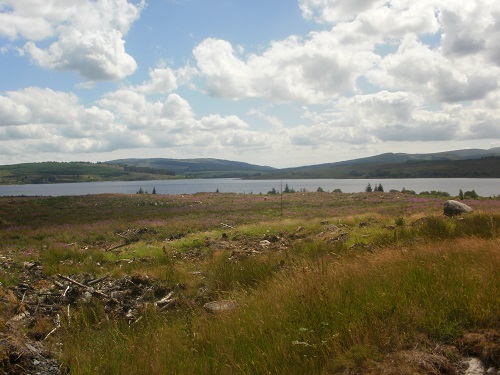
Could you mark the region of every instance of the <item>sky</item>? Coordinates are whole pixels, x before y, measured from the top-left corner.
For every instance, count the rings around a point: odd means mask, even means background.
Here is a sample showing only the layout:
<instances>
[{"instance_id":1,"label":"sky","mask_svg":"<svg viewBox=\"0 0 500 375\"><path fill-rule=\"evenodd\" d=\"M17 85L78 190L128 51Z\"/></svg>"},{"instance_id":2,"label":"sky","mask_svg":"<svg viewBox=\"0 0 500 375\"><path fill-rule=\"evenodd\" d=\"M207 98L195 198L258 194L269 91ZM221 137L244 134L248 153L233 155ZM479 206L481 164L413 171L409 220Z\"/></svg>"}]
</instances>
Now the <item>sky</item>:
<instances>
[{"instance_id":1,"label":"sky","mask_svg":"<svg viewBox=\"0 0 500 375\"><path fill-rule=\"evenodd\" d=\"M424 153L473 148L487 149L500 146L500 0L81 0L0 0L0 164L51 161L83 161L98 162L126 158L219 158L275 167L291 167L347 160L389 152Z\"/></svg>"}]
</instances>

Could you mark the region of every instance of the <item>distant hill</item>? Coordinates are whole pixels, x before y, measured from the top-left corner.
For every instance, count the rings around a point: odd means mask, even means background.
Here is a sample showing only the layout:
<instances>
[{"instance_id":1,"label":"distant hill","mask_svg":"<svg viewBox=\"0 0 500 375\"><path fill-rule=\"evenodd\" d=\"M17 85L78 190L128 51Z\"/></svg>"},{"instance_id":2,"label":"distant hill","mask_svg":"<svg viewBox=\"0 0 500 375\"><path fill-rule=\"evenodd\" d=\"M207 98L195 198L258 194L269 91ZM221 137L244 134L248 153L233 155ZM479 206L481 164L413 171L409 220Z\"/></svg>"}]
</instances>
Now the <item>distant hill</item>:
<instances>
[{"instance_id":1,"label":"distant hill","mask_svg":"<svg viewBox=\"0 0 500 375\"><path fill-rule=\"evenodd\" d=\"M177 159L159 158L139 159L122 159L109 161L106 163L111 164L125 166L128 168L133 167L150 168L172 172L177 175L181 175L189 177L208 178L235 178L252 176L256 177L260 176L264 173L276 170L277 169L267 166L260 166L242 162L208 158L204 159Z\"/></svg>"},{"instance_id":2,"label":"distant hill","mask_svg":"<svg viewBox=\"0 0 500 375\"><path fill-rule=\"evenodd\" d=\"M28 163L0 166L0 184L23 184L71 182L144 180L178 178L233 178L264 179L359 178L449 178L465 177L474 178L500 178L500 148L494 148L489 150L473 149L424 154L387 153L369 157L338 162L290 168L280 169L241 162L217 159L170 159L166 158L124 159L114 160L103 163L69 162L54 162Z\"/></svg>"},{"instance_id":3,"label":"distant hill","mask_svg":"<svg viewBox=\"0 0 500 375\"><path fill-rule=\"evenodd\" d=\"M100 163L74 162L43 162L39 163L28 163L0 166L0 184L4 185L9 184L35 184L56 183L79 182L106 181L149 180L154 179L164 179L173 178L166 171L154 170L127 170L123 166Z\"/></svg>"},{"instance_id":4,"label":"distant hill","mask_svg":"<svg viewBox=\"0 0 500 375\"><path fill-rule=\"evenodd\" d=\"M307 169L321 169L336 166L344 166L358 164L387 163L405 163L408 161L452 161L478 159L494 156L500 156L500 147L487 150L481 149L468 149L449 151L436 153L420 154L396 153L386 153L368 157L348 160L344 161L305 166L283 169L287 171Z\"/></svg>"},{"instance_id":5,"label":"distant hill","mask_svg":"<svg viewBox=\"0 0 500 375\"><path fill-rule=\"evenodd\" d=\"M500 178L500 156L478 159L456 160L437 160L429 161L409 160L403 163L364 163L332 166L321 168L314 166L310 168L299 168L291 170L282 170L268 174L265 178L272 179L308 179L313 178L317 179L374 178Z\"/></svg>"},{"instance_id":6,"label":"distant hill","mask_svg":"<svg viewBox=\"0 0 500 375\"><path fill-rule=\"evenodd\" d=\"M348 178L455 178L463 177L476 178L500 178L500 148L493 148L488 150L477 149L459 150L445 152L424 154L387 153L369 157L338 162L282 169L271 173L265 176L270 179L297 178L335 178L339 179Z\"/></svg>"}]
</instances>

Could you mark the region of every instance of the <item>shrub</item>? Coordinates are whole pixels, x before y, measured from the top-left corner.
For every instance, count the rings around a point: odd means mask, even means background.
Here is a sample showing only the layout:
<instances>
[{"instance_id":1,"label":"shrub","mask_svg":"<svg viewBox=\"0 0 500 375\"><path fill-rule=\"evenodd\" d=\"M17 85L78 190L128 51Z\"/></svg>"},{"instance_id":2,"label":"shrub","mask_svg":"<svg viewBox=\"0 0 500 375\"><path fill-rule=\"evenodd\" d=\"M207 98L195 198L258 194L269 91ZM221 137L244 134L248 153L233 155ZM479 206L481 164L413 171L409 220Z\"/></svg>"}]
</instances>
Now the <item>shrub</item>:
<instances>
[{"instance_id":1,"label":"shrub","mask_svg":"<svg viewBox=\"0 0 500 375\"><path fill-rule=\"evenodd\" d=\"M398 226L403 226L405 225L405 221L404 217L399 217L395 219L395 224Z\"/></svg>"},{"instance_id":2,"label":"shrub","mask_svg":"<svg viewBox=\"0 0 500 375\"><path fill-rule=\"evenodd\" d=\"M475 190L471 190L473 191L466 191L464 194L464 198L467 199L477 199L479 197L477 193L476 194Z\"/></svg>"},{"instance_id":3,"label":"shrub","mask_svg":"<svg viewBox=\"0 0 500 375\"><path fill-rule=\"evenodd\" d=\"M405 188L404 187L401 191L401 193L409 194L414 195L417 193L413 190L408 190Z\"/></svg>"}]
</instances>

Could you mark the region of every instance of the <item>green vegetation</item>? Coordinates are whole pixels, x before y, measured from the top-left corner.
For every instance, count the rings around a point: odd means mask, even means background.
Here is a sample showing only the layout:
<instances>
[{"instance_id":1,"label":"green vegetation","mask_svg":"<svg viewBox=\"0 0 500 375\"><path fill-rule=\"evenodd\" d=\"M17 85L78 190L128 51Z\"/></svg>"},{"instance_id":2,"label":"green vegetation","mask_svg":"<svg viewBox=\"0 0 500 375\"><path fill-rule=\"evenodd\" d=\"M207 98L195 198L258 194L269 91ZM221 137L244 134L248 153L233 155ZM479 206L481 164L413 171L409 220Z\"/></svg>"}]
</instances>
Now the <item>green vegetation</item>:
<instances>
[{"instance_id":1,"label":"green vegetation","mask_svg":"<svg viewBox=\"0 0 500 375\"><path fill-rule=\"evenodd\" d=\"M325 164L283 169L225 160L213 159L168 159L164 158L144 159L121 159L98 164L81 162L60 163L56 162L34 163L0 166L0 184L50 183L125 180L144 180L178 178L236 178L259 179L313 179L392 178L454 178L458 177L481 178L500 178L500 158L498 149L486 150L463 150L452 153L410 155L411 154L384 154L368 158ZM384 191L380 183L374 191Z\"/></svg>"},{"instance_id":2,"label":"green vegetation","mask_svg":"<svg viewBox=\"0 0 500 375\"><path fill-rule=\"evenodd\" d=\"M174 173L167 171L161 171L153 169L142 168L127 168L127 166L112 165L103 163L71 162L66 163L54 162L44 162L40 163L29 163L12 165L0 166L0 184L36 184L77 182L110 181L144 180L173 178Z\"/></svg>"},{"instance_id":3,"label":"green vegetation","mask_svg":"<svg viewBox=\"0 0 500 375\"><path fill-rule=\"evenodd\" d=\"M345 179L368 178L457 178L461 177L466 178L500 178L500 156L493 156L480 159L466 160L413 160L394 162L357 162L353 163L347 162L343 162L295 168L282 169L262 174L254 179Z\"/></svg>"},{"instance_id":4,"label":"green vegetation","mask_svg":"<svg viewBox=\"0 0 500 375\"><path fill-rule=\"evenodd\" d=\"M227 178L250 177L257 177L266 172L274 170L274 168L249 164L247 163L216 159L179 159L157 158L149 159L125 159L110 161L111 164L125 165L129 168L144 168L148 170L156 170L158 171L167 170L172 173L192 178Z\"/></svg>"},{"instance_id":5,"label":"green vegetation","mask_svg":"<svg viewBox=\"0 0 500 375\"><path fill-rule=\"evenodd\" d=\"M38 337L71 374L257 373L436 373L455 370L463 357L460 344L468 332L500 331L500 254L499 249L500 199L477 199L471 203L476 212L460 217L449 218L442 215L443 198L436 194L370 193L344 194L319 192L267 196L215 193L175 196L155 194L111 195L76 197L36 197L0 198L0 251L3 263L0 269L0 327L8 331L7 321L28 307L33 291L18 286L30 284L38 297L63 293L54 286L60 274L84 281L109 275L105 283L95 285L96 289L108 284L117 296L132 290L125 299L114 302L95 294L90 301L80 297L60 304L60 326L55 325L55 314L44 316L39 308L22 331L29 337ZM220 300L235 301L236 309L220 314L206 312L205 303ZM481 358L494 366L500 366L492 356L499 347L486 346ZM176 302L164 309L156 302L171 293ZM0 369L10 361L4 355Z\"/></svg>"}]
</instances>

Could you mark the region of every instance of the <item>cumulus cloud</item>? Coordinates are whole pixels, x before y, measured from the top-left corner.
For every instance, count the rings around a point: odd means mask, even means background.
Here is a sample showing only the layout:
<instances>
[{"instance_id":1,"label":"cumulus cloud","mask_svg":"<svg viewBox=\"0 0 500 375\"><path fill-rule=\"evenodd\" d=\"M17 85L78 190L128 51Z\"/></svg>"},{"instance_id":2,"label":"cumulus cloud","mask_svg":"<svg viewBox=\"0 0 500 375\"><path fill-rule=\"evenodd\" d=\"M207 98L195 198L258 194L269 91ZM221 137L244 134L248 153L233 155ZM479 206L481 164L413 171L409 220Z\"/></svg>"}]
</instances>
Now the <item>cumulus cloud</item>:
<instances>
[{"instance_id":1,"label":"cumulus cloud","mask_svg":"<svg viewBox=\"0 0 500 375\"><path fill-rule=\"evenodd\" d=\"M367 10L372 9L385 3L385 0L353 0L349 1L335 0L299 0L299 5L303 15L307 19L322 23L333 23L354 18L359 14Z\"/></svg>"},{"instance_id":2,"label":"cumulus cloud","mask_svg":"<svg viewBox=\"0 0 500 375\"><path fill-rule=\"evenodd\" d=\"M125 52L123 36L119 31L112 29L104 29L97 32L87 31L71 30L60 36L59 41L53 43L47 48L39 48L32 41L25 44L24 49L38 65L45 68L59 70L73 70L79 72L82 76L91 81L118 80L131 74L138 68L134 58Z\"/></svg>"},{"instance_id":3,"label":"cumulus cloud","mask_svg":"<svg viewBox=\"0 0 500 375\"><path fill-rule=\"evenodd\" d=\"M444 101L451 102L480 99L484 97L490 92L498 88L498 77L500 72L497 67L487 65L482 58L462 59L448 59L437 51L422 43L411 35L404 39L396 53L386 56L376 69L365 74L374 84L391 89L402 89L427 95L436 102Z\"/></svg>"},{"instance_id":4,"label":"cumulus cloud","mask_svg":"<svg viewBox=\"0 0 500 375\"><path fill-rule=\"evenodd\" d=\"M246 122L234 115L224 116L213 114L197 118L189 103L178 94L172 93L163 98L151 100L145 95L131 89L122 89L107 93L92 106L84 106L75 94L32 87L21 90L8 92L4 95L0 95L0 142L9 142L9 150L15 145L22 152L37 152L86 153L107 152L120 149L156 148L189 146L200 148L246 149L260 147L269 142L268 137L251 130Z\"/></svg>"},{"instance_id":5,"label":"cumulus cloud","mask_svg":"<svg viewBox=\"0 0 500 375\"><path fill-rule=\"evenodd\" d=\"M312 33L305 41L295 36L274 43L261 55L240 56L229 42L216 39L206 39L193 50L201 76L207 80L207 90L209 94L226 98L235 99L258 97L269 98L277 101L326 102L346 91L353 90L357 79L361 73L373 66L378 60L377 54L365 49L365 45L343 45L331 32Z\"/></svg>"},{"instance_id":6,"label":"cumulus cloud","mask_svg":"<svg viewBox=\"0 0 500 375\"><path fill-rule=\"evenodd\" d=\"M446 0L298 0L303 17L322 25L307 35L292 35L254 50L209 36L193 48L192 62L178 69L162 63L150 69L148 78L140 84L122 83L119 89L104 94L91 105L83 105L75 94L32 87L0 94L0 142L12 141L10 149L70 152L92 152L152 148L185 149L194 154L240 152L254 157L257 150L294 152L307 158L311 147L321 151L342 147L360 150L378 144L432 143L483 139L497 141L500 136L500 2L493 0L466 0L453 2ZM144 6L144 0L50 0L42 4L32 0L0 0L0 36L12 39L11 51L19 44L35 63L49 69L77 71L89 81L119 80L132 74L138 68L134 58L127 53L124 40L129 28L138 18ZM203 93L222 99L231 108L231 101L241 100L234 113L197 115L195 105ZM191 102L179 93L185 84L196 92L196 101ZM302 116L292 116L302 108Z\"/></svg>"},{"instance_id":7,"label":"cumulus cloud","mask_svg":"<svg viewBox=\"0 0 500 375\"><path fill-rule=\"evenodd\" d=\"M24 52L28 54L35 63L45 68L60 70L74 70L90 81L119 80L131 74L138 68L134 58L126 52L124 38L130 27L138 18L145 3L143 0L137 4L130 3L126 0L100 0L96 1L78 0L67 1L51 0L40 2L29 0L3 0L3 10L0 14L0 36L11 38L28 40L23 47ZM49 41L48 47L38 42Z\"/></svg>"},{"instance_id":8,"label":"cumulus cloud","mask_svg":"<svg viewBox=\"0 0 500 375\"><path fill-rule=\"evenodd\" d=\"M145 95L158 94L167 94L177 89L181 85L189 83L192 78L198 74L198 70L189 66L187 66L175 69L160 66L153 69L150 69L149 74L150 79L142 84L129 88Z\"/></svg>"},{"instance_id":9,"label":"cumulus cloud","mask_svg":"<svg viewBox=\"0 0 500 375\"><path fill-rule=\"evenodd\" d=\"M377 1L301 0L299 4L305 18L332 24L331 30L313 32L303 38L296 36L273 42L260 54L246 54L225 40L208 38L198 45L193 52L201 76L205 79L207 92L211 95L228 99L268 98L278 101L310 103L328 103L343 95L364 90L358 81L363 77L379 89L400 90L421 94L431 101L457 102L481 99L498 88L500 49L500 3L490 0L470 1L451 3L443 0L401 1ZM421 38L431 38L433 42L423 42ZM380 52L396 49L395 53Z\"/></svg>"},{"instance_id":10,"label":"cumulus cloud","mask_svg":"<svg viewBox=\"0 0 500 375\"><path fill-rule=\"evenodd\" d=\"M336 103L334 111L317 113L305 109L302 125L290 129L290 141L297 146L318 146L342 142L354 145L370 144L382 142L398 142L441 141L473 139L496 139L500 133L494 128L500 119L500 112L498 108L493 111L486 101L481 101L474 107L460 104L444 105L440 109L422 107L424 100L417 95L400 92L381 91L374 94L358 95L340 98Z\"/></svg>"}]
</instances>

